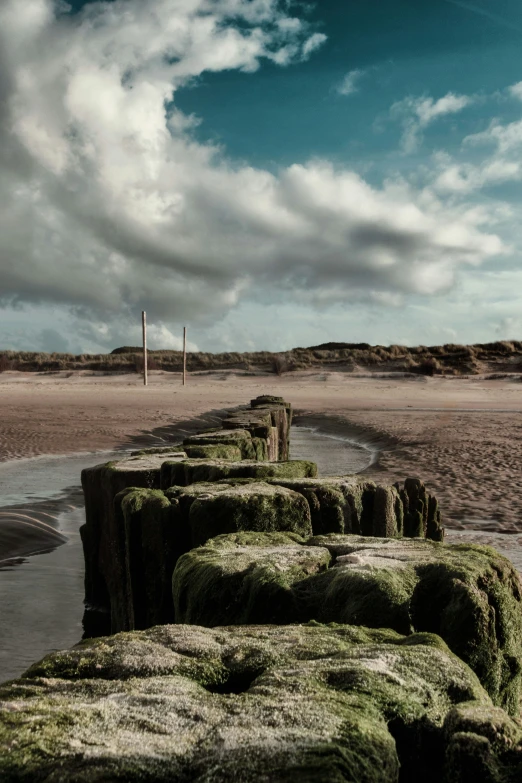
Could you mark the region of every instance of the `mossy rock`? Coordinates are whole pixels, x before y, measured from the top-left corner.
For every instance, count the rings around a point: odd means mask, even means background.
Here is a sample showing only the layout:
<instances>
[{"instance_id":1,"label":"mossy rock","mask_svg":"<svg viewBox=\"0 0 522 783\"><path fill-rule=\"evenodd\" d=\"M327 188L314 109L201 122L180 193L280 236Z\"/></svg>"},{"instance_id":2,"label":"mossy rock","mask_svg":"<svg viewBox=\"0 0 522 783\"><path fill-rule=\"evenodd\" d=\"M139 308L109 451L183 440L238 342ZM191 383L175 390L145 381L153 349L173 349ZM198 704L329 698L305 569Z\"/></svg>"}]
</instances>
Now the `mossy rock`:
<instances>
[{"instance_id":1,"label":"mossy rock","mask_svg":"<svg viewBox=\"0 0 522 783\"><path fill-rule=\"evenodd\" d=\"M236 460L247 459L264 459L265 457L258 455L258 451L250 433L246 430L219 430L214 432L202 433L186 438L183 443L183 447L187 450L188 457L212 456L209 454L198 454L193 452L193 447L222 445L225 446L236 446L240 453L234 457L225 457Z\"/></svg>"},{"instance_id":2,"label":"mossy rock","mask_svg":"<svg viewBox=\"0 0 522 783\"><path fill-rule=\"evenodd\" d=\"M182 556L178 562L173 577L173 596L176 621L209 626L228 624L277 623L300 622L303 608L293 585L327 569L332 559L327 548L295 546L295 540L282 533L260 535L256 533L245 532L238 536L226 536L218 537L205 546L191 551Z\"/></svg>"},{"instance_id":3,"label":"mossy rock","mask_svg":"<svg viewBox=\"0 0 522 783\"><path fill-rule=\"evenodd\" d=\"M287 487L305 496L309 503L314 534L343 533L382 537L420 536L439 541L444 538L440 512L436 498L428 493L423 483L419 479L409 478L401 485L381 485L360 476L329 476L310 479L266 479L270 483ZM414 513L413 508L421 509Z\"/></svg>"},{"instance_id":4,"label":"mossy rock","mask_svg":"<svg viewBox=\"0 0 522 783\"><path fill-rule=\"evenodd\" d=\"M522 594L520 580L511 563L491 547L472 545L447 545L419 539L376 539L360 536L319 536L309 540L306 547L316 550L317 560L325 566L306 575L292 565L303 548L303 544L278 542L275 546L270 538L258 535L251 545L228 536L220 536L179 559L173 577L173 595L177 622L195 622L193 612L197 611L197 622L206 625L259 622L259 608L272 602L274 578L288 597L278 621L289 623L311 620L357 624L373 627L390 627L401 633L428 632L439 634L454 652L474 670L495 703L516 716L520 709L522 645ZM237 595L243 596L241 604L229 601L232 583ZM248 614L250 605L256 607L255 621Z\"/></svg>"},{"instance_id":5,"label":"mossy rock","mask_svg":"<svg viewBox=\"0 0 522 783\"><path fill-rule=\"evenodd\" d=\"M240 461L243 457L241 448L236 445L229 445L216 443L211 445L186 445L185 450L188 458L194 458L210 460L219 459L223 459L229 461ZM250 441L251 450L250 453L254 455L254 450Z\"/></svg>"},{"instance_id":6,"label":"mossy rock","mask_svg":"<svg viewBox=\"0 0 522 783\"><path fill-rule=\"evenodd\" d=\"M246 410L235 413L231 416L223 420L222 425L224 430L246 429L251 433L252 437L259 437L268 440L271 434L272 422L270 412L263 411L259 412L250 410Z\"/></svg>"},{"instance_id":7,"label":"mossy rock","mask_svg":"<svg viewBox=\"0 0 522 783\"><path fill-rule=\"evenodd\" d=\"M140 457L152 455L174 455L181 458L186 454L182 443L178 443L167 446L147 448L131 452L130 457Z\"/></svg>"},{"instance_id":8,"label":"mossy rock","mask_svg":"<svg viewBox=\"0 0 522 783\"><path fill-rule=\"evenodd\" d=\"M273 463L250 461L231 462L224 460L214 459L216 460L192 460L172 461L166 460L161 467L161 488L166 489L172 486L186 486L201 482L215 482L223 479L242 478L250 478L260 480L275 477L287 478L312 477L317 475L317 466L313 462L301 460L293 460L285 462Z\"/></svg>"},{"instance_id":9,"label":"mossy rock","mask_svg":"<svg viewBox=\"0 0 522 783\"><path fill-rule=\"evenodd\" d=\"M173 622L174 616L171 582L175 564L182 554L220 534L252 530L260 532L282 531L293 532L309 538L312 531L308 506L303 497L286 488L250 483L233 486L222 484L197 484L186 488L174 487L165 492L138 488L127 488L118 494L114 500L116 528L123 533L123 589L112 595L114 617L125 617L130 629L144 629L158 623Z\"/></svg>"},{"instance_id":10,"label":"mossy rock","mask_svg":"<svg viewBox=\"0 0 522 783\"><path fill-rule=\"evenodd\" d=\"M209 483L197 484L184 488L174 487L164 492L170 502L178 504L187 526L190 530L190 548L202 545L210 539L222 534L250 531L267 533L274 532L289 532L308 537L312 531L308 506L304 498L297 493L282 487L272 487L262 481L245 484L230 485Z\"/></svg>"},{"instance_id":11,"label":"mossy rock","mask_svg":"<svg viewBox=\"0 0 522 783\"><path fill-rule=\"evenodd\" d=\"M177 504L173 504L160 490L128 488L117 494L114 502L116 518L125 535L125 584L124 599L127 605L126 611L131 629L144 629L160 623L173 622L174 618L171 584L173 570L179 556L188 549L189 543L182 515Z\"/></svg>"},{"instance_id":12,"label":"mossy rock","mask_svg":"<svg viewBox=\"0 0 522 783\"><path fill-rule=\"evenodd\" d=\"M85 600L88 607L84 620L86 625L94 633L107 633L111 631L132 629L132 619L129 615L125 592L125 532L121 526L121 519L116 519L114 507L114 497L124 489L131 487L159 489L161 468L166 456L171 456L171 464L185 455L177 452L138 454L123 460L110 462L85 469L80 473L85 500L86 523L80 528L85 560Z\"/></svg>"},{"instance_id":13,"label":"mossy rock","mask_svg":"<svg viewBox=\"0 0 522 783\"><path fill-rule=\"evenodd\" d=\"M142 632L127 633L84 643L70 650L49 655L18 680L0 686L0 778L3 783L103 783L120 780L132 783L170 783L194 780L218 783L272 781L276 783L393 783L422 780L428 783L482 782L509 783L518 779L522 769L520 725L494 706L469 668L448 651L441 640L428 634L407 638L388 630L314 625L206 629L192 626L162 626ZM473 759L465 751L479 746L482 752ZM474 777L468 777L470 760L474 761Z\"/></svg>"}]
</instances>

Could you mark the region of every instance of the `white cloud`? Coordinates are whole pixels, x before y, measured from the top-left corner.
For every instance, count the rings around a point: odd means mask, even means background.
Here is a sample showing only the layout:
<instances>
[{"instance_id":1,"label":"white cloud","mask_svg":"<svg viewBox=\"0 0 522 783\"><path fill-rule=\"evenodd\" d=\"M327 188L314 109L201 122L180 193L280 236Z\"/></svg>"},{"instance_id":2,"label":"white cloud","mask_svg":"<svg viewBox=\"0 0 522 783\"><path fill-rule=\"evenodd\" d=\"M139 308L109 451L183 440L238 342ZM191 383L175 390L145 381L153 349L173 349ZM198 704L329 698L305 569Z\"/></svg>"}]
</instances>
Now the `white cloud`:
<instances>
[{"instance_id":1,"label":"white cloud","mask_svg":"<svg viewBox=\"0 0 522 783\"><path fill-rule=\"evenodd\" d=\"M512 152L519 149L522 145L522 120L515 121L510 123L503 124L496 119L490 123L489 128L485 131L470 135L464 138L464 144L470 145L489 144L496 146L498 152L503 154Z\"/></svg>"},{"instance_id":2,"label":"white cloud","mask_svg":"<svg viewBox=\"0 0 522 783\"><path fill-rule=\"evenodd\" d=\"M508 90L511 95L516 98L522 100L522 81L519 82L514 84L509 87Z\"/></svg>"},{"instance_id":3,"label":"white cloud","mask_svg":"<svg viewBox=\"0 0 522 783\"><path fill-rule=\"evenodd\" d=\"M305 41L302 47L302 55L305 60L327 40L327 36L321 33L314 33Z\"/></svg>"},{"instance_id":4,"label":"white cloud","mask_svg":"<svg viewBox=\"0 0 522 783\"><path fill-rule=\"evenodd\" d=\"M341 82L336 87L336 91L343 96L347 96L355 93L359 90L358 83L361 78L365 75L366 71L361 69L354 69L345 75Z\"/></svg>"},{"instance_id":5,"label":"white cloud","mask_svg":"<svg viewBox=\"0 0 522 783\"><path fill-rule=\"evenodd\" d=\"M422 138L422 131L438 118L448 115L457 113L473 103L474 97L449 93L436 101L430 97L421 97L417 98L409 97L393 104L390 110L391 117L401 120L404 128L402 143L403 150L408 153L416 151Z\"/></svg>"},{"instance_id":6,"label":"white cloud","mask_svg":"<svg viewBox=\"0 0 522 783\"><path fill-rule=\"evenodd\" d=\"M177 341L166 330L173 321L208 325L249 296L323 305L351 300L397 304L408 294L433 294L450 288L461 265L476 264L509 250L474 214L392 182L374 188L353 172L320 160L291 165L277 174L226 160L218 148L197 143L191 134L197 118L185 116L175 105L176 90L209 70L236 69L253 72L264 58L285 65L309 55L325 38L284 14L285 4L272 0L123 0L88 4L78 16L54 15L52 0L6 1L0 11L0 259L3 301L46 303L73 308L77 334L97 345L129 343L137 313L144 308L158 329L158 340ZM470 99L449 95L435 102L428 98L414 103L415 123L423 128L437 117L460 110Z\"/></svg>"}]
</instances>

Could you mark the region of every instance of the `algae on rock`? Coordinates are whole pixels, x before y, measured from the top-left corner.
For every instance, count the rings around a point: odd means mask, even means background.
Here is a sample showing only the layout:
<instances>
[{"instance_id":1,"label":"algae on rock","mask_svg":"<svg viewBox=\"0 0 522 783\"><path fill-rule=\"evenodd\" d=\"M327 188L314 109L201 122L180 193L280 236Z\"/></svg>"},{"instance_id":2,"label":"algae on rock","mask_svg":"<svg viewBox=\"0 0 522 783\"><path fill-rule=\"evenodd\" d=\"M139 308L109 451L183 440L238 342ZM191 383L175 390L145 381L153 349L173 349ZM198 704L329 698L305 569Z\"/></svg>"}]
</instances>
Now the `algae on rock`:
<instances>
[{"instance_id":1,"label":"algae on rock","mask_svg":"<svg viewBox=\"0 0 522 783\"><path fill-rule=\"evenodd\" d=\"M317 466L313 462L301 460L293 460L285 462L240 461L236 462L231 462L224 460L187 459L179 461L164 460L161 469L161 488L166 489L172 486L185 486L202 482L213 482L230 478L250 478L260 480L274 477L289 478L297 478L312 477L317 475Z\"/></svg>"},{"instance_id":2,"label":"algae on rock","mask_svg":"<svg viewBox=\"0 0 522 783\"><path fill-rule=\"evenodd\" d=\"M80 473L85 500L86 522L80 529L84 552L85 566L85 597L86 609L84 620L86 633L107 633L111 631L132 629L132 619L129 614L125 591L126 576L125 563L125 533L115 516L114 499L119 492L128 487L158 489L160 485L160 468L166 457L170 456L172 461L186 456L178 451L141 454L116 462L110 462L85 469Z\"/></svg>"},{"instance_id":3,"label":"algae on rock","mask_svg":"<svg viewBox=\"0 0 522 783\"><path fill-rule=\"evenodd\" d=\"M124 590L112 596L114 618L126 617L127 629L119 628L114 621L113 631L147 628L155 624L173 622L174 616L171 584L174 567L180 555L220 534L247 531L269 532L274 531L286 531L308 537L312 532L308 505L302 496L287 489L262 483L250 483L236 485L204 483L186 487L173 487L167 491L127 488L118 494L114 501L115 529L122 532L122 563L124 571Z\"/></svg>"},{"instance_id":4,"label":"algae on rock","mask_svg":"<svg viewBox=\"0 0 522 783\"><path fill-rule=\"evenodd\" d=\"M266 479L270 483L285 486L304 495L309 502L314 533L318 534L337 533L349 533L383 537L420 536L440 541L444 538L440 513L436 499L426 491L424 484L419 479L407 478L403 487L398 483L393 486L377 484L363 476L329 476L310 479L288 479L276 478Z\"/></svg>"},{"instance_id":5,"label":"algae on rock","mask_svg":"<svg viewBox=\"0 0 522 783\"><path fill-rule=\"evenodd\" d=\"M270 622L263 618L263 607L272 607L275 582L282 593L279 622L291 623L309 620L389 627L406 634L422 630L439 634L459 657L471 666L494 701L514 715L518 714L521 694L522 628L522 593L520 580L511 563L492 548L474 545L447 545L421 539L378 539L361 536L326 535L314 537L305 544L281 539L275 545L269 536L244 534L240 541L236 536L220 536L179 559L173 577L173 593L176 621L212 626L221 623ZM294 566L304 548L313 551L321 567L311 568L309 574ZM240 601L231 600L230 595L242 596Z\"/></svg>"},{"instance_id":6,"label":"algae on rock","mask_svg":"<svg viewBox=\"0 0 522 783\"><path fill-rule=\"evenodd\" d=\"M470 757L465 750L480 744L482 753L473 760L476 783L509 783L522 771L521 726L493 705L474 674L434 636L403 637L391 631L315 625L206 629L189 626L165 626L83 643L69 651L49 655L17 681L0 686L0 779L6 783L103 783L109 780L156 783L184 783L189 780L304 783L399 783L440 783L467 783Z\"/></svg>"}]
</instances>

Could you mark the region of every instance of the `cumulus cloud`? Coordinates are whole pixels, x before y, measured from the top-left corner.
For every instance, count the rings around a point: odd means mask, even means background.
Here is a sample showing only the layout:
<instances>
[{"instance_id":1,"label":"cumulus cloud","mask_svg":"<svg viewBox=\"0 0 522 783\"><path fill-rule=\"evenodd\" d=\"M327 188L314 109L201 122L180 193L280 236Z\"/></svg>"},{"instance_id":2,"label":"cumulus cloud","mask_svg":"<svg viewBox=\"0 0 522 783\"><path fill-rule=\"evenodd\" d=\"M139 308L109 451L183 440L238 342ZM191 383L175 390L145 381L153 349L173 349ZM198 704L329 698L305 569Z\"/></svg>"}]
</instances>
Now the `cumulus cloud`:
<instances>
[{"instance_id":1,"label":"cumulus cloud","mask_svg":"<svg viewBox=\"0 0 522 783\"><path fill-rule=\"evenodd\" d=\"M392 117L401 121L404 128L402 140L403 150L408 153L416 151L422 139L422 132L432 123L441 117L460 112L473 102L473 97L449 93L436 101L430 97L421 97L417 98L409 97L392 105L390 112Z\"/></svg>"},{"instance_id":2,"label":"cumulus cloud","mask_svg":"<svg viewBox=\"0 0 522 783\"><path fill-rule=\"evenodd\" d=\"M479 161L454 160L446 153L438 153L435 158L437 173L433 186L440 192L470 194L483 188L522 180L522 162L520 155L522 148L522 119L503 124L497 117L490 121L487 129L464 137L462 145L462 154L474 154L485 149L486 153ZM517 99L522 99L522 81L507 88L507 92Z\"/></svg>"},{"instance_id":3,"label":"cumulus cloud","mask_svg":"<svg viewBox=\"0 0 522 783\"><path fill-rule=\"evenodd\" d=\"M354 69L345 75L341 82L336 86L336 90L340 95L347 96L358 92L358 82L360 81L361 77L365 75L366 71L359 69Z\"/></svg>"},{"instance_id":4,"label":"cumulus cloud","mask_svg":"<svg viewBox=\"0 0 522 783\"><path fill-rule=\"evenodd\" d=\"M508 88L508 92L514 97L520 100L522 100L522 81L520 81L512 85Z\"/></svg>"},{"instance_id":5,"label":"cumulus cloud","mask_svg":"<svg viewBox=\"0 0 522 783\"><path fill-rule=\"evenodd\" d=\"M219 148L195 142L192 132L197 119L185 116L176 106L176 91L205 72L232 69L254 72L265 59L286 67L311 55L325 39L302 21L286 15L286 3L272 0L125 0L87 4L79 14L71 15L48 0L5 0L0 10L0 239L1 302L50 303L70 307L83 338L100 344L132 341L126 326L142 308L158 326L183 320L206 325L251 296L319 303L356 297L396 303L407 293L433 294L449 288L460 265L477 264L508 249L468 213L433 199L419 204L418 194L389 183L373 188L355 173L318 160L292 165L276 174L228 160ZM411 104L417 127L423 128L439 116L461 110L471 99L450 95L435 102L428 98ZM179 338L160 332L158 338L177 348Z\"/></svg>"}]
</instances>

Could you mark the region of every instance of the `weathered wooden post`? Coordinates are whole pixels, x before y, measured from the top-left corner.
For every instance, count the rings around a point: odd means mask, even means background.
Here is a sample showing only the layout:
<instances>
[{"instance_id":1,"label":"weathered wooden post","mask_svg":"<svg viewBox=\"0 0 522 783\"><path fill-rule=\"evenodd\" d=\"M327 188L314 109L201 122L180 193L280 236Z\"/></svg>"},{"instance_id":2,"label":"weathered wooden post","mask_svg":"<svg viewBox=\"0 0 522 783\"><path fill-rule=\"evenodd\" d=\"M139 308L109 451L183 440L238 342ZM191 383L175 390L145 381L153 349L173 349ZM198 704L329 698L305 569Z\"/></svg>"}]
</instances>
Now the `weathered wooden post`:
<instances>
[{"instance_id":1,"label":"weathered wooden post","mask_svg":"<svg viewBox=\"0 0 522 783\"><path fill-rule=\"evenodd\" d=\"M146 386L148 382L147 373L147 351L146 328L146 312L142 310L142 321L143 343L143 369L144 385Z\"/></svg>"},{"instance_id":2,"label":"weathered wooden post","mask_svg":"<svg viewBox=\"0 0 522 783\"><path fill-rule=\"evenodd\" d=\"M185 385L186 383L186 327L184 327L183 332L183 377L182 384Z\"/></svg>"}]
</instances>

